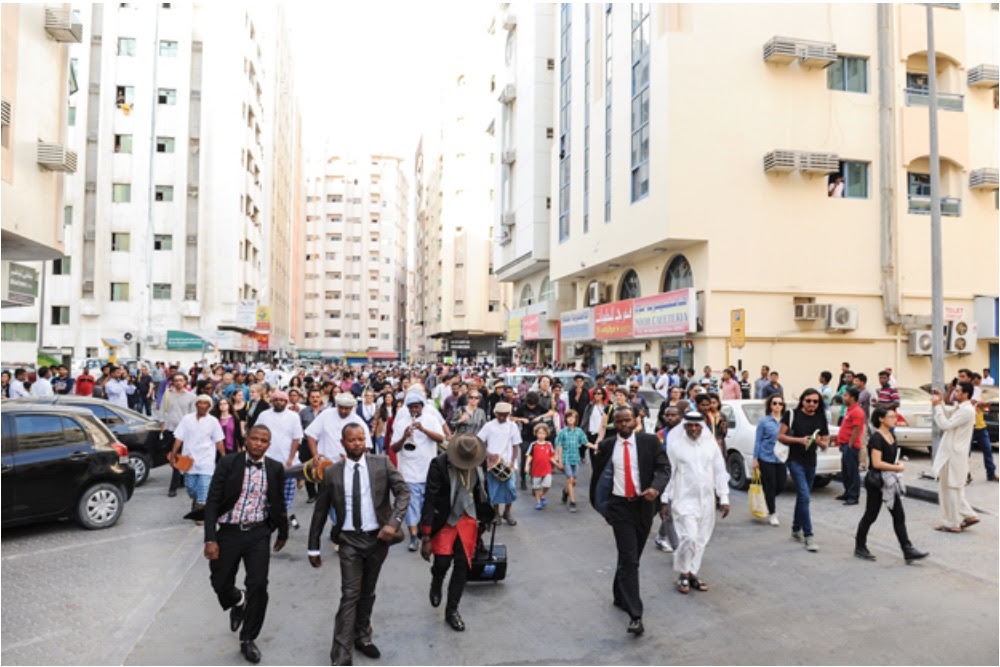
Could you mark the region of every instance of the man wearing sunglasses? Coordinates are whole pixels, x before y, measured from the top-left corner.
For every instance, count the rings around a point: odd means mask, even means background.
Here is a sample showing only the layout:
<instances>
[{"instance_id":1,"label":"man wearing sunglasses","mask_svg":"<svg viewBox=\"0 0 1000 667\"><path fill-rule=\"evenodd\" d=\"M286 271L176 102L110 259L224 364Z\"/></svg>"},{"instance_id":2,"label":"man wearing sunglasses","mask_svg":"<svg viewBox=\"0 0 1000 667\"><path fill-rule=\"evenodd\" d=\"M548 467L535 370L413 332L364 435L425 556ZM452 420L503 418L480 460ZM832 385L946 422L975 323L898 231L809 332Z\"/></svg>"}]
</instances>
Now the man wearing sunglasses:
<instances>
[{"instance_id":1,"label":"man wearing sunglasses","mask_svg":"<svg viewBox=\"0 0 1000 667\"><path fill-rule=\"evenodd\" d=\"M814 537L810 511L810 494L816 472L818 448L826 449L828 439L828 423L823 409L821 396L816 389L807 389L802 394L799 405L795 410L786 412L782 419L778 440L789 447L787 466L796 487L797 494L792 527L792 538L797 541L804 541L806 549L811 552L819 551Z\"/></svg>"}]
</instances>

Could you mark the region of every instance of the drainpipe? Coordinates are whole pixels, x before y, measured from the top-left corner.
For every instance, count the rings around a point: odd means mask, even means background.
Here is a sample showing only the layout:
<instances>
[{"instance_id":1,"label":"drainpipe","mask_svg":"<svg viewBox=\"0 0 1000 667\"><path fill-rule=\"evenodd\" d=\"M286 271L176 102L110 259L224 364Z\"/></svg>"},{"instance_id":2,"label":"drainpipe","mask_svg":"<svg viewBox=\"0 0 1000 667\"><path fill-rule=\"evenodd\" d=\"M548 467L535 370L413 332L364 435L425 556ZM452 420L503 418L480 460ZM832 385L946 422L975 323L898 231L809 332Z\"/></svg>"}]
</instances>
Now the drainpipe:
<instances>
[{"instance_id":1,"label":"drainpipe","mask_svg":"<svg viewBox=\"0 0 1000 667\"><path fill-rule=\"evenodd\" d=\"M896 198L895 194L896 156L894 98L894 79L892 73L892 13L895 9L891 3L878 3L877 8L879 115L880 157L879 163L880 245L880 260L881 286L884 319L887 325L897 326L903 323L899 308L897 273L895 258L897 254L895 231Z\"/></svg>"}]
</instances>

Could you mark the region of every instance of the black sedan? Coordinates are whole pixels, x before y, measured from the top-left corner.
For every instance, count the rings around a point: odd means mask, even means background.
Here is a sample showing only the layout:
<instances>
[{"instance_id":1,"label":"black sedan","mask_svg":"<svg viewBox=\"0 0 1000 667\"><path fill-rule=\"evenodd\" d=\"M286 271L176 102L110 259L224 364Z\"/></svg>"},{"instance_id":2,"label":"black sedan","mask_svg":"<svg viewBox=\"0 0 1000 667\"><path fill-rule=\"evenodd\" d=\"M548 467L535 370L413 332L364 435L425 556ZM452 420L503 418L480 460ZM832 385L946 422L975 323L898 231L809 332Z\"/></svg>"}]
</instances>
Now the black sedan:
<instances>
[{"instance_id":1,"label":"black sedan","mask_svg":"<svg viewBox=\"0 0 1000 667\"><path fill-rule=\"evenodd\" d=\"M23 399L18 401L37 404L46 403L83 408L88 410L110 429L120 443L125 445L128 449L129 460L136 473L136 486L142 485L148 478L150 470L168 464L158 421L129 409L110 403L106 400L72 395L56 395L47 397Z\"/></svg>"}]
</instances>

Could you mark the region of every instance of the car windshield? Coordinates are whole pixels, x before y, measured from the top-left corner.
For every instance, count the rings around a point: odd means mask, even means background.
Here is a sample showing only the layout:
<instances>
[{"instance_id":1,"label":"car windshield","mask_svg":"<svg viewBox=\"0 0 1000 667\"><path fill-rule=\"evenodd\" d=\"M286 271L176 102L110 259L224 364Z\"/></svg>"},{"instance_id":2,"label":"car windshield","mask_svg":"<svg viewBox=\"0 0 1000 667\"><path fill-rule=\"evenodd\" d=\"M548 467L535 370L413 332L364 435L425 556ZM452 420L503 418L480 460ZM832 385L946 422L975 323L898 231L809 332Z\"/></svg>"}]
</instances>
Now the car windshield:
<instances>
[{"instance_id":1,"label":"car windshield","mask_svg":"<svg viewBox=\"0 0 1000 667\"><path fill-rule=\"evenodd\" d=\"M918 388L901 387L897 387L901 401L915 402L930 403L930 395L924 391Z\"/></svg>"},{"instance_id":2,"label":"car windshield","mask_svg":"<svg viewBox=\"0 0 1000 667\"><path fill-rule=\"evenodd\" d=\"M762 402L758 403L745 403L742 405L742 409L750 424L756 425L763 416L764 414L764 406Z\"/></svg>"}]
</instances>

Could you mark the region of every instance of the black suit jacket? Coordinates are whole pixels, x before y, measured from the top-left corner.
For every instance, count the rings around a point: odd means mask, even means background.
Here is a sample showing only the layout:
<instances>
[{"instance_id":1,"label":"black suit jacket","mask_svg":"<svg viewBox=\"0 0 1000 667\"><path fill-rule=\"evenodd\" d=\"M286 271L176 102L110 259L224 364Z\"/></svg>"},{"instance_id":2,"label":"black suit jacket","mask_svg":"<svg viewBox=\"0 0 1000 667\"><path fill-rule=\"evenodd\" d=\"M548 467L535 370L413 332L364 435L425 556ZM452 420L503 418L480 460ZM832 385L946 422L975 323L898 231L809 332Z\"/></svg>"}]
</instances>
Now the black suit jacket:
<instances>
[{"instance_id":1,"label":"black suit jacket","mask_svg":"<svg viewBox=\"0 0 1000 667\"><path fill-rule=\"evenodd\" d=\"M265 400L262 399L256 403L252 412L250 411L249 407L250 403L248 401L242 411L241 417L246 425L247 434L255 423L260 414L266 410L270 409L270 404Z\"/></svg>"},{"instance_id":2,"label":"black suit jacket","mask_svg":"<svg viewBox=\"0 0 1000 667\"><path fill-rule=\"evenodd\" d=\"M380 528L390 523L395 529L401 527L409 502L410 493L409 488L402 476L386 456L365 454L372 500ZM338 539L343 527L346 511L344 476L345 465L351 461L343 460L335 463L326 469L322 482L318 486L318 493L310 528L308 543L308 550L319 550L321 537L331 506L335 509L336 521L334 528L334 540ZM389 495L391 490L393 499L391 504Z\"/></svg>"},{"instance_id":3,"label":"black suit jacket","mask_svg":"<svg viewBox=\"0 0 1000 667\"><path fill-rule=\"evenodd\" d=\"M446 452L434 458L429 466L426 483L425 496L420 523L421 534L434 535L445 525L451 513L451 490L447 456ZM477 521L482 524L487 524L493 520L495 514L488 495L481 466L478 466L471 471L474 480L472 490L476 508Z\"/></svg>"},{"instance_id":4,"label":"black suit jacket","mask_svg":"<svg viewBox=\"0 0 1000 667\"><path fill-rule=\"evenodd\" d=\"M212 478L204 510L205 532L205 542L216 541L217 522L219 518L233 508L242 491L247 458L247 454L242 451L228 455L219 460ZM267 480L267 506L268 520L272 531L277 529L279 539L288 539L288 522L284 499L285 472L281 463L265 457L264 463Z\"/></svg>"},{"instance_id":5,"label":"black suit jacket","mask_svg":"<svg viewBox=\"0 0 1000 667\"><path fill-rule=\"evenodd\" d=\"M645 511L653 512L660 504L659 498L669 481L668 460L664 446L656 436L643 433L634 433L637 451L640 477L638 493L652 487L659 493L655 503L641 502ZM609 437L599 443L597 452L594 456L594 466L590 486L590 497L593 503L597 496L597 484L605 467L610 463L617 437Z\"/></svg>"}]
</instances>

